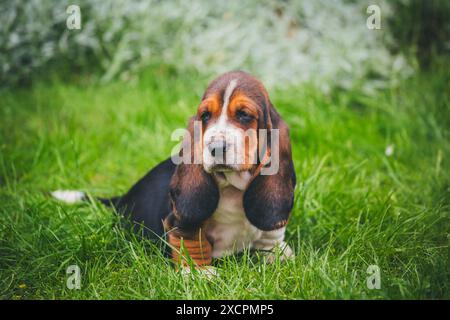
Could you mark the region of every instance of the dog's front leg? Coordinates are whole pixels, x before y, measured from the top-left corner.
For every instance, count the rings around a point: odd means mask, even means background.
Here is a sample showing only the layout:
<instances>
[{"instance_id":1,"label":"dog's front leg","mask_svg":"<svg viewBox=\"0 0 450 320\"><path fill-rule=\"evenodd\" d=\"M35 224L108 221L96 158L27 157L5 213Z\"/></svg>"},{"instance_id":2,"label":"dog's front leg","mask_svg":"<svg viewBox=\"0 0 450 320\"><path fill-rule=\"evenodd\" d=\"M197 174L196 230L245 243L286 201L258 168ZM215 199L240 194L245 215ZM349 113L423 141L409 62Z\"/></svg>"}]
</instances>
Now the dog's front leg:
<instances>
[{"instance_id":1,"label":"dog's front leg","mask_svg":"<svg viewBox=\"0 0 450 320\"><path fill-rule=\"evenodd\" d=\"M177 266L189 267L192 263L196 268L200 268L210 265L212 260L212 247L206 238L204 231L202 227L205 222L213 213L217 207L219 196L218 188L212 176L204 171L202 166L197 164L182 164L178 165L171 179L169 193L170 198L171 212L164 221L164 226L168 236L169 245L171 246L173 259Z\"/></svg>"},{"instance_id":2,"label":"dog's front leg","mask_svg":"<svg viewBox=\"0 0 450 320\"><path fill-rule=\"evenodd\" d=\"M183 225L174 214L170 214L164 222L165 227L167 234L168 243L170 247L172 260L178 270L179 270L184 274L191 274L191 266L208 276L211 276L217 274L211 265L212 259L212 247L210 243L207 239L202 227L191 230L182 227Z\"/></svg>"}]
</instances>

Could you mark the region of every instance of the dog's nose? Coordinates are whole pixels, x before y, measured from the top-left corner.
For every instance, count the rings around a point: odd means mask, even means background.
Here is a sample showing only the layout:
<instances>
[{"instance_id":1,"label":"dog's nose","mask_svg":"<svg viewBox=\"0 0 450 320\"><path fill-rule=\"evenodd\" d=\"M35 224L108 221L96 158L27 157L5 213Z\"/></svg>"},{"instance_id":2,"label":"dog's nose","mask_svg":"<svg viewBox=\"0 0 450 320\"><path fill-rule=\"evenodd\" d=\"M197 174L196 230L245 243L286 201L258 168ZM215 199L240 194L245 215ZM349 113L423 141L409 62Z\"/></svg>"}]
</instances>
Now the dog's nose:
<instances>
[{"instance_id":1,"label":"dog's nose","mask_svg":"<svg viewBox=\"0 0 450 320\"><path fill-rule=\"evenodd\" d=\"M223 157L225 154L227 150L227 147L225 141L218 141L220 142L215 142L211 143L208 147L213 157Z\"/></svg>"}]
</instances>

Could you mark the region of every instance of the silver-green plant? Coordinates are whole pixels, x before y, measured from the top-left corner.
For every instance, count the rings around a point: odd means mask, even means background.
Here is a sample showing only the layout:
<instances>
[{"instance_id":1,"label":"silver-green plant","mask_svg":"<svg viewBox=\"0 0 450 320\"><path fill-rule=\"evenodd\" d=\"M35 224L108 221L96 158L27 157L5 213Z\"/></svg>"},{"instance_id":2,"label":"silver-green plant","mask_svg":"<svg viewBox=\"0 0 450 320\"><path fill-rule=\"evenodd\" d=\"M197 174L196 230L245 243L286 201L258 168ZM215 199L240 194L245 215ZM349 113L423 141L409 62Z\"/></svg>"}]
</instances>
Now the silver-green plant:
<instances>
[{"instance_id":1,"label":"silver-green plant","mask_svg":"<svg viewBox=\"0 0 450 320\"><path fill-rule=\"evenodd\" d=\"M403 74L407 74L410 70L402 57L392 55L386 48L384 38L388 37L387 26L382 24L382 30L369 30L366 25L367 14L365 4L341 0L287 1L248 1L192 0L145 1L131 0L91 1L81 0L74 2L51 0L33 0L19 3L12 2L0 4L0 19L2 26L0 33L0 78L6 81L14 82L55 61L65 59L74 63L95 63L103 72L101 79L106 82L121 75L135 74L150 63L167 63L182 71L193 68L206 75L215 75L228 70L241 69L251 72L258 76L269 86L283 86L305 82L311 82L321 86L325 90L336 86L344 88L359 86L370 92ZM82 30L68 30L65 24L66 8L69 4L79 4L82 15ZM383 19L391 14L388 3L373 1L380 4Z\"/></svg>"}]
</instances>

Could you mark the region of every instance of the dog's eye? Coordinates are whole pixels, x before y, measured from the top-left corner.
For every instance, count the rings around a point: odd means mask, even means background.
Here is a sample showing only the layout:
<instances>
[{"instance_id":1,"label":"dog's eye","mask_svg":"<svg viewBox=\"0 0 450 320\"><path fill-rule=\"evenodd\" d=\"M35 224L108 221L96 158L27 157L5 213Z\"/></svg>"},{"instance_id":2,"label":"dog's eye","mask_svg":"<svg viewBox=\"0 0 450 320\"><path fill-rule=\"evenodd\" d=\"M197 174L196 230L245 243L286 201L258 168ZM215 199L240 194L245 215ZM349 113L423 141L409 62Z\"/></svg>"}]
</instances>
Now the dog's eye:
<instances>
[{"instance_id":1,"label":"dog's eye","mask_svg":"<svg viewBox=\"0 0 450 320\"><path fill-rule=\"evenodd\" d=\"M208 111L204 111L203 113L202 111L201 118L203 122L207 122L211 117L211 113Z\"/></svg>"},{"instance_id":2,"label":"dog's eye","mask_svg":"<svg viewBox=\"0 0 450 320\"><path fill-rule=\"evenodd\" d=\"M253 120L253 116L242 110L240 110L236 112L236 118L242 123L247 123Z\"/></svg>"}]
</instances>

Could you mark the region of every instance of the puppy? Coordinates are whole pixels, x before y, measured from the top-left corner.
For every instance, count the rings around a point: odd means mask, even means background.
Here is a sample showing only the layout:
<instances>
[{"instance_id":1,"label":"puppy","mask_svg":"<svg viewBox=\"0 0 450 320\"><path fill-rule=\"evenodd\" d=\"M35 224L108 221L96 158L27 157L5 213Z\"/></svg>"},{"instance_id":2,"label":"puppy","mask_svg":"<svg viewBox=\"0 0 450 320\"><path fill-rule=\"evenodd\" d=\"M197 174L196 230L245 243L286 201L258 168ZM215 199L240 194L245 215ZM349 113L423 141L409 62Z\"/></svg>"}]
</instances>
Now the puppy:
<instances>
[{"instance_id":1,"label":"puppy","mask_svg":"<svg viewBox=\"0 0 450 320\"><path fill-rule=\"evenodd\" d=\"M285 228L293 206L296 177L293 165L288 127L273 106L266 90L260 81L245 72L233 71L224 74L212 81L205 91L195 115L190 119L180 153L164 161L151 170L124 195L108 199L98 199L103 203L113 207L133 224L134 230L152 239L160 238L169 235L169 242L172 246L174 259L180 258L182 245L198 265L210 265L212 257L218 258L241 251L246 248L265 250L282 249L282 259L291 256L293 251L284 242ZM68 203L86 199L85 193L77 191L54 191L53 196Z\"/></svg>"}]
</instances>

